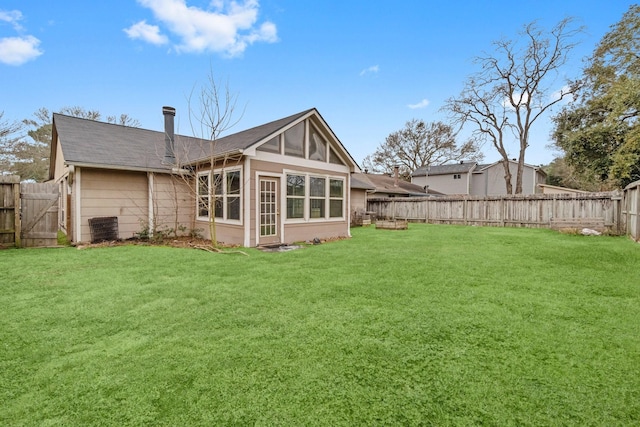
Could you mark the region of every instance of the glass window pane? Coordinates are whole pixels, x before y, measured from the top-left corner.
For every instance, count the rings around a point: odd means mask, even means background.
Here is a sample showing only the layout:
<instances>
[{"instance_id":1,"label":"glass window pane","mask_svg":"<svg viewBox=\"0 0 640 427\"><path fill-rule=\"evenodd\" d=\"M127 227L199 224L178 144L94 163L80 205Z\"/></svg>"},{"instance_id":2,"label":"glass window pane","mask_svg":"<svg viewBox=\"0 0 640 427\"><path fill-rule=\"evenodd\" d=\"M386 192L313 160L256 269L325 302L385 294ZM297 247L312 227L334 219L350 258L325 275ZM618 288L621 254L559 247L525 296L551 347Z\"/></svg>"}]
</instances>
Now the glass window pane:
<instances>
[{"instance_id":1,"label":"glass window pane","mask_svg":"<svg viewBox=\"0 0 640 427\"><path fill-rule=\"evenodd\" d=\"M343 181L341 180L337 180L331 179L330 182L330 197L338 197L342 198L344 196L343 189Z\"/></svg>"},{"instance_id":2,"label":"glass window pane","mask_svg":"<svg viewBox=\"0 0 640 427\"><path fill-rule=\"evenodd\" d=\"M198 216L201 217L208 217L209 214L208 197L198 197Z\"/></svg>"},{"instance_id":3,"label":"glass window pane","mask_svg":"<svg viewBox=\"0 0 640 427\"><path fill-rule=\"evenodd\" d=\"M324 218L325 216L325 200L323 199L311 199L310 202L310 218Z\"/></svg>"},{"instance_id":4,"label":"glass window pane","mask_svg":"<svg viewBox=\"0 0 640 427\"><path fill-rule=\"evenodd\" d=\"M309 149L309 159L314 160L322 161L326 161L326 149L327 143L317 130L313 127L310 128Z\"/></svg>"},{"instance_id":5,"label":"glass window pane","mask_svg":"<svg viewBox=\"0 0 640 427\"><path fill-rule=\"evenodd\" d=\"M343 203L342 200L330 200L330 217L334 218L337 217L341 217L343 216L342 207Z\"/></svg>"},{"instance_id":6,"label":"glass window pane","mask_svg":"<svg viewBox=\"0 0 640 427\"><path fill-rule=\"evenodd\" d=\"M287 218L303 218L304 210L304 199L300 198L287 198Z\"/></svg>"},{"instance_id":7,"label":"glass window pane","mask_svg":"<svg viewBox=\"0 0 640 427\"><path fill-rule=\"evenodd\" d=\"M198 178L198 194L200 195L204 195L208 194L208 175L199 175Z\"/></svg>"},{"instance_id":8,"label":"glass window pane","mask_svg":"<svg viewBox=\"0 0 640 427\"><path fill-rule=\"evenodd\" d=\"M287 196L305 196L305 176L299 175L287 175Z\"/></svg>"},{"instance_id":9,"label":"glass window pane","mask_svg":"<svg viewBox=\"0 0 640 427\"><path fill-rule=\"evenodd\" d=\"M216 218L223 218L223 211L224 213L223 206L223 198L219 197L215 197L215 205L214 214Z\"/></svg>"},{"instance_id":10,"label":"glass window pane","mask_svg":"<svg viewBox=\"0 0 640 427\"><path fill-rule=\"evenodd\" d=\"M304 148L304 122L303 122L296 125L284 133L284 142L285 154L298 157L305 157Z\"/></svg>"},{"instance_id":11,"label":"glass window pane","mask_svg":"<svg viewBox=\"0 0 640 427\"><path fill-rule=\"evenodd\" d=\"M234 220L240 220L240 197L227 197L227 219Z\"/></svg>"},{"instance_id":12,"label":"glass window pane","mask_svg":"<svg viewBox=\"0 0 640 427\"><path fill-rule=\"evenodd\" d=\"M257 149L258 151L262 151L276 153L280 154L280 138L281 137L277 136L270 140L259 147Z\"/></svg>"},{"instance_id":13,"label":"glass window pane","mask_svg":"<svg viewBox=\"0 0 640 427\"><path fill-rule=\"evenodd\" d=\"M334 151L333 149L330 149L330 153L329 162L335 164L343 165L344 163Z\"/></svg>"},{"instance_id":14,"label":"glass window pane","mask_svg":"<svg viewBox=\"0 0 640 427\"><path fill-rule=\"evenodd\" d=\"M236 194L240 194L240 171L233 171L226 174L227 182L227 193L232 195Z\"/></svg>"},{"instance_id":15,"label":"glass window pane","mask_svg":"<svg viewBox=\"0 0 640 427\"><path fill-rule=\"evenodd\" d=\"M324 197L325 195L325 178L321 178L311 177L310 180L310 196L313 197Z\"/></svg>"},{"instance_id":16,"label":"glass window pane","mask_svg":"<svg viewBox=\"0 0 640 427\"><path fill-rule=\"evenodd\" d=\"M223 194L222 175L218 173L217 173L213 175L213 185L215 189L215 193L213 193L217 195L221 195Z\"/></svg>"}]
</instances>

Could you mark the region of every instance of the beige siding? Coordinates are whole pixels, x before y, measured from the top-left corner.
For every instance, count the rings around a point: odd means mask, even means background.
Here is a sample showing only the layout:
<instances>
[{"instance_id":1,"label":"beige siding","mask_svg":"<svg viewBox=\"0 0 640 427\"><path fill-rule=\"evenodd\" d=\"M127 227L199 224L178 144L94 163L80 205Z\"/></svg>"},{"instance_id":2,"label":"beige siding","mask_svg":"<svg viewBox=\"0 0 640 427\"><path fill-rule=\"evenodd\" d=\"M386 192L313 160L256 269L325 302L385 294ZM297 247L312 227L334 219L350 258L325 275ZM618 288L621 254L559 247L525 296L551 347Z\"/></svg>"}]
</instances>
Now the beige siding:
<instances>
[{"instance_id":1,"label":"beige siding","mask_svg":"<svg viewBox=\"0 0 640 427\"><path fill-rule=\"evenodd\" d=\"M330 223L324 222L320 224L291 224L285 226L285 236L284 238L287 243L304 242L311 241L315 238L324 239L331 239L345 237L349 237L348 229L343 222Z\"/></svg>"},{"instance_id":2,"label":"beige siding","mask_svg":"<svg viewBox=\"0 0 640 427\"><path fill-rule=\"evenodd\" d=\"M427 176L421 176L413 177L412 175L411 179L411 183L418 185L424 188L428 183Z\"/></svg>"},{"instance_id":3,"label":"beige siding","mask_svg":"<svg viewBox=\"0 0 640 427\"><path fill-rule=\"evenodd\" d=\"M288 243L311 240L316 237L324 239L343 237L349 236L349 224L348 217L351 201L349 186L350 173L346 165L343 173L328 171L321 169L305 168L293 166L289 164L277 163L256 160L252 160L251 165L252 200L251 229L251 246L256 246L255 231L256 218L255 211L255 191L256 177L258 173L268 173L281 177L281 191L280 196L283 202L286 195L286 184L284 175L284 171L297 171L297 172L341 177L345 179L345 193L343 202L345 218L343 220L319 221L310 221L303 223L288 223L285 219L283 230L282 229L284 242Z\"/></svg>"},{"instance_id":4,"label":"beige siding","mask_svg":"<svg viewBox=\"0 0 640 427\"><path fill-rule=\"evenodd\" d=\"M195 215L195 197L193 187L191 181L177 176L162 174L153 174L153 180L154 200L153 212L155 224L155 228L160 231L173 233L174 231L179 235L187 235L194 229L195 225L194 221Z\"/></svg>"},{"instance_id":5,"label":"beige siding","mask_svg":"<svg viewBox=\"0 0 640 427\"><path fill-rule=\"evenodd\" d=\"M352 217L355 212L363 212L367 210L366 201L367 199L366 194L366 190L360 189L352 189L350 192L351 199L350 206Z\"/></svg>"},{"instance_id":6,"label":"beige siding","mask_svg":"<svg viewBox=\"0 0 640 427\"><path fill-rule=\"evenodd\" d=\"M228 245L243 245L244 229L243 225L234 225L221 223L220 221L216 221L216 231L218 243ZM211 239L208 221L196 221L195 228L204 239Z\"/></svg>"},{"instance_id":7,"label":"beige siding","mask_svg":"<svg viewBox=\"0 0 640 427\"><path fill-rule=\"evenodd\" d=\"M65 166L64 161L64 157L60 143L58 138L56 146L56 154L54 174L54 180L57 181L61 179L68 171L68 167Z\"/></svg>"},{"instance_id":8,"label":"beige siding","mask_svg":"<svg viewBox=\"0 0 640 427\"><path fill-rule=\"evenodd\" d=\"M471 193L475 195L501 195L506 194L506 185L504 175L504 168L501 163L497 163L483 171L483 174L487 174L486 178L487 188L487 193ZM535 169L529 166L525 166L523 171L522 184L522 194L534 194L537 192L536 187L538 183L544 183L544 178L541 174L537 173ZM517 162L510 162L509 167L512 177L512 188L515 193L517 174Z\"/></svg>"},{"instance_id":9,"label":"beige siding","mask_svg":"<svg viewBox=\"0 0 640 427\"><path fill-rule=\"evenodd\" d=\"M454 179L454 174L428 176L425 185L428 185L430 190L434 190L446 194L468 194L468 173L461 173L461 179Z\"/></svg>"},{"instance_id":10,"label":"beige siding","mask_svg":"<svg viewBox=\"0 0 640 427\"><path fill-rule=\"evenodd\" d=\"M96 217L114 216L118 217L119 238L124 239L133 237L136 232L140 232L148 219L148 197L147 174L145 173L91 169L83 168L81 174L81 241L91 241L88 219Z\"/></svg>"},{"instance_id":11,"label":"beige siding","mask_svg":"<svg viewBox=\"0 0 640 427\"><path fill-rule=\"evenodd\" d=\"M504 168L501 163L497 163L483 171L482 177L485 181L486 185L486 192L482 195L500 195L507 194L504 176ZM510 171L513 178L512 182L514 191L515 189L515 178L517 171L517 166L510 162Z\"/></svg>"}]
</instances>

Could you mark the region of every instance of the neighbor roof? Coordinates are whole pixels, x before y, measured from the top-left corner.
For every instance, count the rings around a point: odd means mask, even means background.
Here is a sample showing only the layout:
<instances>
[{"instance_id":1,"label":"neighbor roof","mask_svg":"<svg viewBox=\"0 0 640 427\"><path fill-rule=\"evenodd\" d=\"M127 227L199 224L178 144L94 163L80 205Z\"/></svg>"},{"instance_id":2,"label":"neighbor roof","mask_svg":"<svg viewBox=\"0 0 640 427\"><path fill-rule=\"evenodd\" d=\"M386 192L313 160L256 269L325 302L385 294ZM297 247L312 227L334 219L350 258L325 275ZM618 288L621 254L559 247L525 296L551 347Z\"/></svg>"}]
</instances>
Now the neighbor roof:
<instances>
[{"instance_id":1,"label":"neighbor roof","mask_svg":"<svg viewBox=\"0 0 640 427\"><path fill-rule=\"evenodd\" d=\"M172 165L163 164L165 149L165 132L161 132L79 118L55 113L53 117L53 139L61 144L66 164L119 169L128 169L167 172L171 170ZM236 133L217 139L215 145L215 152L217 156L229 153L239 153L280 130L316 109L310 109L299 113ZM180 162L184 164L194 163L209 157L209 140L175 134L175 153Z\"/></svg>"},{"instance_id":2,"label":"neighbor roof","mask_svg":"<svg viewBox=\"0 0 640 427\"><path fill-rule=\"evenodd\" d=\"M398 178L396 186L396 179L388 175L380 174L357 173L353 173L351 180L351 189L359 189L370 190L376 193L382 193L406 196L425 196L428 194L424 188ZM441 194L431 190L429 194Z\"/></svg>"},{"instance_id":3,"label":"neighbor roof","mask_svg":"<svg viewBox=\"0 0 640 427\"><path fill-rule=\"evenodd\" d=\"M467 173L474 168L477 164L477 162L460 162L460 163L440 165L434 166L424 166L417 169L412 173L412 176L427 176L451 174Z\"/></svg>"}]
</instances>

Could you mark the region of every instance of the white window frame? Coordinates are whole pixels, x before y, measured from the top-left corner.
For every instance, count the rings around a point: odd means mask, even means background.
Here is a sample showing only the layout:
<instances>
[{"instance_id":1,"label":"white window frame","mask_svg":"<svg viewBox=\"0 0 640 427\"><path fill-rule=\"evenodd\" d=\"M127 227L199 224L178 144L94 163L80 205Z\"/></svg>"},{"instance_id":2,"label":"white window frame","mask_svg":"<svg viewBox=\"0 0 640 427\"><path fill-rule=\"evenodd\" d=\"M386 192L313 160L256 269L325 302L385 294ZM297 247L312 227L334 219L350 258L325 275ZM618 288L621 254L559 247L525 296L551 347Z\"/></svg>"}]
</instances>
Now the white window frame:
<instances>
[{"instance_id":1,"label":"white window frame","mask_svg":"<svg viewBox=\"0 0 640 427\"><path fill-rule=\"evenodd\" d=\"M283 183L282 194L284 194L283 201L285 215L284 222L288 224L316 222L337 222L344 221L346 217L345 213L346 189L347 181L346 177L326 174L321 174L297 171L293 170L285 170ZM304 214L302 218L286 218L287 190L287 175L305 176ZM324 217L316 218L311 218L310 205L311 207L311 199L317 199L317 197L311 197L310 186L310 179L313 178L321 178L325 180L325 193L324 197L325 203L324 211L325 211ZM343 193L341 198L330 196L330 184L331 180L338 180L343 182ZM330 206L331 200L343 200L341 217L330 217ZM295 198L302 198L300 196Z\"/></svg>"},{"instance_id":2,"label":"white window frame","mask_svg":"<svg viewBox=\"0 0 640 427\"><path fill-rule=\"evenodd\" d=\"M200 221L209 221L211 214L215 214L215 206L211 203L218 198L222 198L222 217L215 217L216 223L226 224L243 225L243 205L244 184L242 174L242 167L232 167L230 168L217 168L212 171L210 170L202 171L197 173L196 190L196 218ZM240 172L239 180L240 186L238 195L227 195L227 175L234 172ZM227 217L228 211L228 198L237 198L239 203L239 219L230 219ZM214 183L212 181L212 177L218 174L222 175L222 195L216 195ZM200 216L199 207L199 200L206 197L208 204L208 216ZM209 193L201 196L199 183L202 176L207 176L207 182Z\"/></svg>"}]
</instances>

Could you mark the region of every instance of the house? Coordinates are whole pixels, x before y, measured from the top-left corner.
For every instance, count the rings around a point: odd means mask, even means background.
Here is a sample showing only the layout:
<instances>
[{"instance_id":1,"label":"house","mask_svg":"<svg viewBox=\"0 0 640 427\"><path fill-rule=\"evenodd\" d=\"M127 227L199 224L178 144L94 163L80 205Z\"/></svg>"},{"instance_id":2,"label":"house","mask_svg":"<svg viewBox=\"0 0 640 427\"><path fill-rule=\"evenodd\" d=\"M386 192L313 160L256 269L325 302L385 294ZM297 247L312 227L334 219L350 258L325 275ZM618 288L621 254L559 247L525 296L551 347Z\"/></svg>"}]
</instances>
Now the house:
<instances>
[{"instance_id":1,"label":"house","mask_svg":"<svg viewBox=\"0 0 640 427\"><path fill-rule=\"evenodd\" d=\"M466 162L462 161L458 163L435 166L427 166L416 169L412 175L411 182L420 186L426 186L428 189L451 195L467 195L486 196L507 194L504 173L503 161L499 161L489 164L479 164L474 161ZM522 194L533 194L541 192L538 186L546 181L546 174L540 167L524 164ZM517 161L509 160L509 167L512 177L512 184L515 190L517 167Z\"/></svg>"},{"instance_id":2,"label":"house","mask_svg":"<svg viewBox=\"0 0 640 427\"><path fill-rule=\"evenodd\" d=\"M397 176L391 176L387 174L353 173L351 177L351 214L361 214L367 211L367 202L369 198L376 197L424 197L438 195L442 194L432 190L426 191L424 187L402 180Z\"/></svg>"},{"instance_id":3,"label":"house","mask_svg":"<svg viewBox=\"0 0 640 427\"><path fill-rule=\"evenodd\" d=\"M589 192L587 191L581 190L564 187L556 186L545 184L538 184L539 191L543 194L584 194Z\"/></svg>"},{"instance_id":4,"label":"house","mask_svg":"<svg viewBox=\"0 0 640 427\"><path fill-rule=\"evenodd\" d=\"M50 179L58 183L62 192L60 226L74 243L92 240L89 219L97 217L118 217L118 238L129 238L139 233L167 230L185 233L197 231L209 239L209 217L215 216L216 241L248 247L270 244L349 236L350 174L359 171L357 164L315 108L211 141L174 134L175 108L163 107L165 130L161 132L53 114Z\"/></svg>"}]
</instances>

